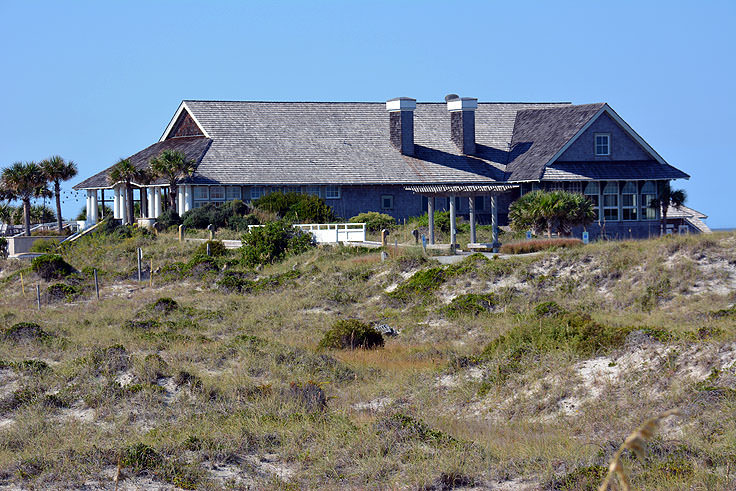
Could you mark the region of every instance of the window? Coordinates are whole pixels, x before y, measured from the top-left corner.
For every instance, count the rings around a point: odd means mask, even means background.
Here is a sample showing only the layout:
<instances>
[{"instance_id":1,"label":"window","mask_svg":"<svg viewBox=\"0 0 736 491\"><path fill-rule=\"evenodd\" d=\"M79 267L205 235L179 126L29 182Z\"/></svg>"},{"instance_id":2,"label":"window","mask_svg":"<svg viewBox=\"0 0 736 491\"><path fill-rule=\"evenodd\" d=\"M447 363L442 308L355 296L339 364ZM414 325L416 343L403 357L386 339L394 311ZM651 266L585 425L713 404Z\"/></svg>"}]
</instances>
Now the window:
<instances>
[{"instance_id":1,"label":"window","mask_svg":"<svg viewBox=\"0 0 736 491\"><path fill-rule=\"evenodd\" d=\"M646 181L642 187L641 192L641 208L642 206L641 215L642 219L647 220L656 220L658 211L656 207L652 207L652 205L656 199L656 187L653 181Z\"/></svg>"},{"instance_id":2,"label":"window","mask_svg":"<svg viewBox=\"0 0 736 491\"><path fill-rule=\"evenodd\" d=\"M329 185L325 187L325 198L328 199L339 199L340 197L340 186Z\"/></svg>"},{"instance_id":3,"label":"window","mask_svg":"<svg viewBox=\"0 0 736 491\"><path fill-rule=\"evenodd\" d=\"M301 191L301 187L297 186L285 186L283 190L284 193L295 193L299 194Z\"/></svg>"},{"instance_id":4,"label":"window","mask_svg":"<svg viewBox=\"0 0 736 491\"><path fill-rule=\"evenodd\" d=\"M564 191L565 189L565 183L563 182L558 181L556 182L552 182L548 183L547 190L550 191Z\"/></svg>"},{"instance_id":5,"label":"window","mask_svg":"<svg viewBox=\"0 0 736 491\"><path fill-rule=\"evenodd\" d=\"M322 197L324 193L321 192L321 190L320 186L307 186L306 189L306 193L308 194L317 196Z\"/></svg>"},{"instance_id":6,"label":"window","mask_svg":"<svg viewBox=\"0 0 736 491\"><path fill-rule=\"evenodd\" d=\"M214 201L215 200L224 200L225 198L225 188L221 186L212 186L210 189L210 199Z\"/></svg>"},{"instance_id":7,"label":"window","mask_svg":"<svg viewBox=\"0 0 736 491\"><path fill-rule=\"evenodd\" d=\"M393 196L391 195L382 195L381 200L381 208L384 210L392 210L393 208Z\"/></svg>"},{"instance_id":8,"label":"window","mask_svg":"<svg viewBox=\"0 0 736 491\"><path fill-rule=\"evenodd\" d=\"M606 156L610 155L610 134L594 134L595 146L595 156Z\"/></svg>"},{"instance_id":9,"label":"window","mask_svg":"<svg viewBox=\"0 0 736 491\"><path fill-rule=\"evenodd\" d=\"M600 187L598 182L591 182L586 185L584 195L592 202L594 209L595 214L595 218L597 221L600 217L599 209L600 201L599 203L600 195Z\"/></svg>"},{"instance_id":10,"label":"window","mask_svg":"<svg viewBox=\"0 0 736 491\"><path fill-rule=\"evenodd\" d=\"M228 201L232 200L241 199L242 195L242 189L238 186L228 186L226 190L227 195L226 193L227 199Z\"/></svg>"},{"instance_id":11,"label":"window","mask_svg":"<svg viewBox=\"0 0 736 491\"><path fill-rule=\"evenodd\" d=\"M253 200L257 199L265 195L264 188L261 186L252 186L250 190L250 196L251 200Z\"/></svg>"},{"instance_id":12,"label":"window","mask_svg":"<svg viewBox=\"0 0 736 491\"><path fill-rule=\"evenodd\" d=\"M209 198L208 187L204 186L195 186L194 189L194 200L208 200Z\"/></svg>"},{"instance_id":13,"label":"window","mask_svg":"<svg viewBox=\"0 0 736 491\"><path fill-rule=\"evenodd\" d=\"M638 189L636 182L627 181L622 190L622 194L621 198L622 202L622 216L623 220L637 220L638 207L637 202Z\"/></svg>"},{"instance_id":14,"label":"window","mask_svg":"<svg viewBox=\"0 0 736 491\"><path fill-rule=\"evenodd\" d=\"M605 221L619 221L618 196L618 183L614 181L606 183L603 192L603 216Z\"/></svg>"},{"instance_id":15,"label":"window","mask_svg":"<svg viewBox=\"0 0 736 491\"><path fill-rule=\"evenodd\" d=\"M582 187L583 183L578 181L574 181L576 182L569 182L568 185L568 191L572 193L583 194L583 189Z\"/></svg>"}]
</instances>

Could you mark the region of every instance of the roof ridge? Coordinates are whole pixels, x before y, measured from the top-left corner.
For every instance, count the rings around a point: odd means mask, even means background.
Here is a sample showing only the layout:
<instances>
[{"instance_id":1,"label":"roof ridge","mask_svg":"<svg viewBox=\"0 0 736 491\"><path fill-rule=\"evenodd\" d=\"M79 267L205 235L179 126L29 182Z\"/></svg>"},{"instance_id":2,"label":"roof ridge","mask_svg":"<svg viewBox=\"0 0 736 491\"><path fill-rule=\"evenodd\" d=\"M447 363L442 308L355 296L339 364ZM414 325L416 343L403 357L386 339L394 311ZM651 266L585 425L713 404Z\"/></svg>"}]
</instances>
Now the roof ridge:
<instances>
[{"instance_id":1,"label":"roof ridge","mask_svg":"<svg viewBox=\"0 0 736 491\"><path fill-rule=\"evenodd\" d=\"M182 102L226 103L242 103L283 104L385 104L385 101L279 101L273 100L269 101L265 100L226 100L204 99L183 99ZM490 101L480 102L479 100L478 104L515 104L558 105L562 104L576 106L569 101L551 101L537 102L533 101L529 102L516 101L512 102L508 101ZM445 102L437 101L417 101L417 104L430 104L445 105Z\"/></svg>"}]
</instances>

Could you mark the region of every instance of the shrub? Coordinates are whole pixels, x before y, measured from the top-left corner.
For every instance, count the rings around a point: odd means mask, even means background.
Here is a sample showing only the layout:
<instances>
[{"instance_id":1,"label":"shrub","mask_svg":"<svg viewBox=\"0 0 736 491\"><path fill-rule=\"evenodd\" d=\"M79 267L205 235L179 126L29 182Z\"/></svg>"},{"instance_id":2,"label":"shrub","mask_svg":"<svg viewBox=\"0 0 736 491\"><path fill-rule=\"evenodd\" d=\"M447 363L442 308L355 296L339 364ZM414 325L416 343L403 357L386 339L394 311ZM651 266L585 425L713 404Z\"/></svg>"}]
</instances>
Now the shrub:
<instances>
[{"instance_id":1,"label":"shrub","mask_svg":"<svg viewBox=\"0 0 736 491\"><path fill-rule=\"evenodd\" d=\"M174 300L168 297L162 297L153 302L149 307L151 311L167 314L179 308L178 303Z\"/></svg>"},{"instance_id":2,"label":"shrub","mask_svg":"<svg viewBox=\"0 0 736 491\"><path fill-rule=\"evenodd\" d=\"M182 219L175 210L171 209L162 212L157 219L156 224L158 230L166 230L173 226L177 226L182 223Z\"/></svg>"},{"instance_id":3,"label":"shrub","mask_svg":"<svg viewBox=\"0 0 736 491\"><path fill-rule=\"evenodd\" d=\"M476 316L488 312L493 308L497 301L494 294L490 293L488 294L466 294L457 296L446 306L442 309L444 313L450 317L456 317L462 315L469 315Z\"/></svg>"},{"instance_id":4,"label":"shrub","mask_svg":"<svg viewBox=\"0 0 736 491\"><path fill-rule=\"evenodd\" d=\"M442 285L446 279L447 275L446 270L441 267L436 267L423 270L417 272L411 277L400 285L393 291L388 294L389 297L401 300L407 300L413 297L422 296L427 296Z\"/></svg>"},{"instance_id":5,"label":"shrub","mask_svg":"<svg viewBox=\"0 0 736 491\"><path fill-rule=\"evenodd\" d=\"M44 280L48 281L52 279L60 279L69 275L73 272L73 268L63 259L61 255L55 254L46 254L41 256L34 258L31 263L32 270L39 274Z\"/></svg>"},{"instance_id":6,"label":"shrub","mask_svg":"<svg viewBox=\"0 0 736 491\"><path fill-rule=\"evenodd\" d=\"M334 222L337 218L332 209L320 198L313 195L294 193L286 193L276 192L261 197L253 201L253 206L259 209L277 214L279 218L304 223L325 223Z\"/></svg>"},{"instance_id":7,"label":"shrub","mask_svg":"<svg viewBox=\"0 0 736 491\"><path fill-rule=\"evenodd\" d=\"M325 334L319 344L319 348L328 349L355 349L357 348L370 349L384 346L383 336L375 328L356 319L348 319L346 320L338 320L333 325Z\"/></svg>"},{"instance_id":8,"label":"shrub","mask_svg":"<svg viewBox=\"0 0 736 491\"><path fill-rule=\"evenodd\" d=\"M218 240L209 240L199 245L195 251L194 255L207 255L207 246L209 245L210 252L210 256L221 256L226 254L227 250L223 242Z\"/></svg>"},{"instance_id":9,"label":"shrub","mask_svg":"<svg viewBox=\"0 0 736 491\"><path fill-rule=\"evenodd\" d=\"M30 248L30 252L43 253L51 253L58 249L59 241L55 239L41 239L34 241Z\"/></svg>"},{"instance_id":10,"label":"shrub","mask_svg":"<svg viewBox=\"0 0 736 491\"><path fill-rule=\"evenodd\" d=\"M588 225L594 221L595 215L592 202L585 196L575 193L563 191L552 191L548 192L539 190L525 194L510 205L509 210L509 218L512 229L518 231L531 229L537 233L546 231L550 234L555 231L568 236L573 226Z\"/></svg>"},{"instance_id":11,"label":"shrub","mask_svg":"<svg viewBox=\"0 0 736 491\"><path fill-rule=\"evenodd\" d=\"M290 385L289 394L297 401L305 406L310 411L326 409L326 396L323 389L316 383L310 381L304 384L300 384L293 382Z\"/></svg>"},{"instance_id":12,"label":"shrub","mask_svg":"<svg viewBox=\"0 0 736 491\"><path fill-rule=\"evenodd\" d=\"M450 215L449 211L434 211L434 223L435 229L445 234L450 234ZM428 214L426 213L418 217L418 226L428 227Z\"/></svg>"},{"instance_id":13,"label":"shrub","mask_svg":"<svg viewBox=\"0 0 736 491\"><path fill-rule=\"evenodd\" d=\"M163 463L163 458L151 447L142 443L138 443L125 448L121 453L120 465L124 467L132 468L137 471L142 470L154 470Z\"/></svg>"},{"instance_id":14,"label":"shrub","mask_svg":"<svg viewBox=\"0 0 736 491\"><path fill-rule=\"evenodd\" d=\"M314 246L313 236L295 228L283 220L270 222L261 227L255 227L242 236L243 246L241 247L242 259L247 266L255 266L261 264L270 264L280 261L290 254L299 254Z\"/></svg>"},{"instance_id":15,"label":"shrub","mask_svg":"<svg viewBox=\"0 0 736 491\"><path fill-rule=\"evenodd\" d=\"M249 208L240 200L231 201L219 204L209 203L202 207L193 209L185 213L182 217L183 223L186 228L205 229L211 224L216 228L220 228L227 227L238 230L245 226L252 224L257 224L258 220L253 217L245 218Z\"/></svg>"},{"instance_id":16,"label":"shrub","mask_svg":"<svg viewBox=\"0 0 736 491\"><path fill-rule=\"evenodd\" d=\"M547 302L542 302L536 305L534 309L534 316L538 318L559 315L567 313L560 305L553 301L545 301Z\"/></svg>"},{"instance_id":17,"label":"shrub","mask_svg":"<svg viewBox=\"0 0 736 491\"><path fill-rule=\"evenodd\" d=\"M79 289L75 286L69 285L62 283L56 283L49 286L46 290L46 292L50 299L56 301L63 300L70 301L77 297L81 293Z\"/></svg>"},{"instance_id":18,"label":"shrub","mask_svg":"<svg viewBox=\"0 0 736 491\"><path fill-rule=\"evenodd\" d=\"M582 240L573 238L556 238L554 239L546 239L532 240L503 244L498 251L505 254L522 254L558 248L568 248L583 245Z\"/></svg>"},{"instance_id":19,"label":"shrub","mask_svg":"<svg viewBox=\"0 0 736 491\"><path fill-rule=\"evenodd\" d=\"M396 227L396 220L391 216L386 214L375 212L365 212L348 219L350 223L366 223L366 230L369 232L377 232L386 229L390 230Z\"/></svg>"},{"instance_id":20,"label":"shrub","mask_svg":"<svg viewBox=\"0 0 736 491\"><path fill-rule=\"evenodd\" d=\"M3 335L4 338L16 342L30 340L41 340L41 341L49 339L51 336L41 328L41 326L32 322L19 322L4 330Z\"/></svg>"},{"instance_id":21,"label":"shrub","mask_svg":"<svg viewBox=\"0 0 736 491\"><path fill-rule=\"evenodd\" d=\"M9 254L8 247L8 242L6 238L2 237L0 237L0 258L5 259L7 258Z\"/></svg>"}]
</instances>

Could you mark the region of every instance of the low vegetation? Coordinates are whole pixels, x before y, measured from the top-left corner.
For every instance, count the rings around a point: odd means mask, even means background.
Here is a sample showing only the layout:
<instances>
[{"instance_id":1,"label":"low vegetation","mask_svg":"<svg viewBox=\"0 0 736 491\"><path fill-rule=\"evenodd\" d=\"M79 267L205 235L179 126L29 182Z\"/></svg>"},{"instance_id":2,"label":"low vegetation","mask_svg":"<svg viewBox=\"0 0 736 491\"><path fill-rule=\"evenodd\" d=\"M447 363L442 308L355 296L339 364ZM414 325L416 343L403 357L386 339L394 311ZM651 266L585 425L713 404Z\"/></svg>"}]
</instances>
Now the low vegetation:
<instances>
[{"instance_id":1,"label":"low vegetation","mask_svg":"<svg viewBox=\"0 0 736 491\"><path fill-rule=\"evenodd\" d=\"M114 489L116 476L120 489L264 489L381 488L595 489L607 478L616 485L629 481L632 489L731 489L736 486L732 420L736 417L736 234L727 234L557 247L534 254L489 258L477 253L456 264L441 264L418 247L393 249L383 261L379 250L344 247L315 247L284 221L254 229L244 250L225 249L218 240L210 242L210 257L203 242L180 242L175 231L150 232L109 223L31 264L15 260L0 261L0 386L0 487ZM643 423L677 407L681 416L657 419L658 431ZM415 221L390 232L411 242ZM142 281L138 283L136 249L144 253ZM42 309L37 309L34 285L40 285ZM99 279L100 299L95 296L94 269Z\"/></svg>"}]
</instances>

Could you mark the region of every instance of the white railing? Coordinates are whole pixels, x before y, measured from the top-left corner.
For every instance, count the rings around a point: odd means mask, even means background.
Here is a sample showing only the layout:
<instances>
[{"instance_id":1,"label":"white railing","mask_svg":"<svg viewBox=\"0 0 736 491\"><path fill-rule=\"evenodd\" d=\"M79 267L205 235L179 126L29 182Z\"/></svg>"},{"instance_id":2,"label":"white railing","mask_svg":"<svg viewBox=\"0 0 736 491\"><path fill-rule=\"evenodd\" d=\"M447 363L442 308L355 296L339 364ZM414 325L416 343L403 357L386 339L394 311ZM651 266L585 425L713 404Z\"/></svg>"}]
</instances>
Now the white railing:
<instances>
[{"instance_id":1,"label":"white railing","mask_svg":"<svg viewBox=\"0 0 736 491\"><path fill-rule=\"evenodd\" d=\"M336 223L334 224L294 224L293 226L307 232L311 233L317 243L361 242L366 240L366 223ZM264 225L250 225L249 230L255 227L261 227Z\"/></svg>"}]
</instances>

